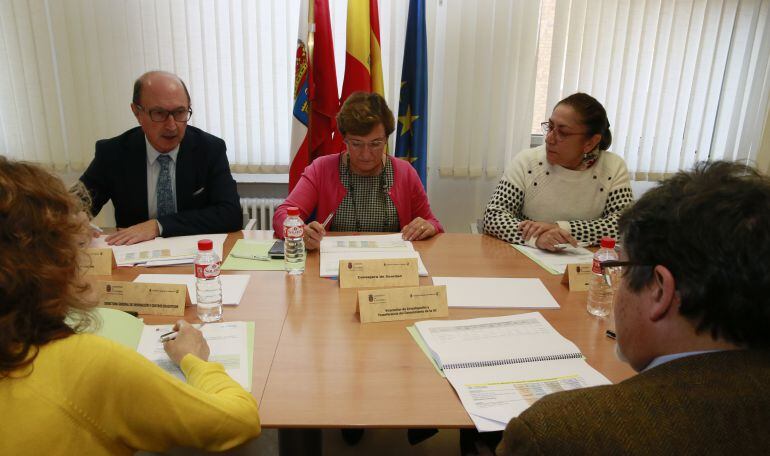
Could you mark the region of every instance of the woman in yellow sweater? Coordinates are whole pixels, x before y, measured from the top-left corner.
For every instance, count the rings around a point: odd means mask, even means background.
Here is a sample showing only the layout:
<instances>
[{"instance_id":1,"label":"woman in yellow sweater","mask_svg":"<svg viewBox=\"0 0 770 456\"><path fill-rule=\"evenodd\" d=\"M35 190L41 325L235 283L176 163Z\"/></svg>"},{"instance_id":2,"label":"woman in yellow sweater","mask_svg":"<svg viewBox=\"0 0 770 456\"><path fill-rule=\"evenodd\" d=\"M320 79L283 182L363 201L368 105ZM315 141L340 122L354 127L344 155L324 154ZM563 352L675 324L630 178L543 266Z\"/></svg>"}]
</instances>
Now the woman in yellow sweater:
<instances>
[{"instance_id":1,"label":"woman in yellow sweater","mask_svg":"<svg viewBox=\"0 0 770 456\"><path fill-rule=\"evenodd\" d=\"M185 322L178 322L179 337L165 345L166 352L185 374L186 383L174 378L137 353L101 337L77 332L91 323L90 307L94 306L83 297L89 286L81 278L78 265L89 236L88 224L79 199L67 191L59 179L35 166L7 160L0 155L0 411L0 454L132 454L136 450L164 451L171 447L193 447L217 451L236 446L260 434L257 406L253 397L228 376L221 365L208 362L209 348L201 333ZM64 322L68 314L77 323L73 329Z\"/></svg>"}]
</instances>

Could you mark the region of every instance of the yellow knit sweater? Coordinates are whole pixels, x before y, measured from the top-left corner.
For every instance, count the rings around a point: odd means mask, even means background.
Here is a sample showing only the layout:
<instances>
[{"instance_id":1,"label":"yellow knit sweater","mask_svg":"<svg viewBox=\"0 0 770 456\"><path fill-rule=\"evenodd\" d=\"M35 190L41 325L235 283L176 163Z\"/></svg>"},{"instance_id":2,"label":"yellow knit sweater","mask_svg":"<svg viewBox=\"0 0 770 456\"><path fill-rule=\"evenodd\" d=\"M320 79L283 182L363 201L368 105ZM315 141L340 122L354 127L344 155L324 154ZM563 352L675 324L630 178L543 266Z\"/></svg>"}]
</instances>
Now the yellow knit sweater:
<instances>
[{"instance_id":1,"label":"yellow knit sweater","mask_svg":"<svg viewBox=\"0 0 770 456\"><path fill-rule=\"evenodd\" d=\"M185 356L180 366L187 379L187 384L179 381L137 353L101 337L88 334L78 334L42 346L32 366L0 380L0 454L131 454L136 450L163 451L175 446L200 448L213 451L226 450L260 434L257 405L254 398L226 374L221 364L205 362L190 354Z\"/></svg>"}]
</instances>

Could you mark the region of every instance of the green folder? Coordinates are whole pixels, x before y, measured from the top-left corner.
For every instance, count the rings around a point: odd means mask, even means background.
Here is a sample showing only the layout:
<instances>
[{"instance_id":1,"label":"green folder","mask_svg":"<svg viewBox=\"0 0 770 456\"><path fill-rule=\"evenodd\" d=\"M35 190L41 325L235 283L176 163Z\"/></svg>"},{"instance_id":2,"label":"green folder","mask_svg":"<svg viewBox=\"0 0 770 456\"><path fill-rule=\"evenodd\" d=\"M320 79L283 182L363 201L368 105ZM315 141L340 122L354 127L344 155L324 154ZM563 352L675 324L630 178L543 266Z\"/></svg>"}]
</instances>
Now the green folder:
<instances>
[{"instance_id":1,"label":"green folder","mask_svg":"<svg viewBox=\"0 0 770 456\"><path fill-rule=\"evenodd\" d=\"M276 240L258 241L254 240L238 239L229 254L221 266L221 270L256 271L283 271L285 268L283 259L257 260L242 258L237 258L232 255L249 256L258 256L267 257L269 250Z\"/></svg>"},{"instance_id":2,"label":"green folder","mask_svg":"<svg viewBox=\"0 0 770 456\"><path fill-rule=\"evenodd\" d=\"M423 352L434 367L441 377L446 378L446 376L441 368L436 362L431 355L430 351L419 332L414 326L409 326L405 328L413 338L419 347Z\"/></svg>"}]
</instances>

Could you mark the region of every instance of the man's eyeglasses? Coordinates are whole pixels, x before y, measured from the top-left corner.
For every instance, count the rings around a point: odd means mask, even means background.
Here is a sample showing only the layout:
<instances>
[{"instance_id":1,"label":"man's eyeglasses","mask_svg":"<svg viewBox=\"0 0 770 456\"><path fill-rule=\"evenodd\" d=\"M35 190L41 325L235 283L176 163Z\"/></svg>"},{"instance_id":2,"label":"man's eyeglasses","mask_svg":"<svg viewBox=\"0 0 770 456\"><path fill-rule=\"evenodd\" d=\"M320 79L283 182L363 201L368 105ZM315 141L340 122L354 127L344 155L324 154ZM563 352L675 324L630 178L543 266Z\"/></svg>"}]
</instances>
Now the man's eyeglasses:
<instances>
[{"instance_id":1,"label":"man's eyeglasses","mask_svg":"<svg viewBox=\"0 0 770 456\"><path fill-rule=\"evenodd\" d=\"M637 263L630 261L608 260L600 263L600 267L605 282L608 286L613 287L613 281L617 281L619 285L619 280L623 275L627 266L652 266L649 265Z\"/></svg>"},{"instance_id":2,"label":"man's eyeglasses","mask_svg":"<svg viewBox=\"0 0 770 456\"><path fill-rule=\"evenodd\" d=\"M555 127L553 123L549 121L541 122L541 127L544 137L548 135L549 132L553 132L554 135L557 142L564 141L567 137L577 135L585 135L587 132L566 133L559 129Z\"/></svg>"},{"instance_id":3,"label":"man's eyeglasses","mask_svg":"<svg viewBox=\"0 0 770 456\"><path fill-rule=\"evenodd\" d=\"M160 109L151 109L147 112L151 120L155 122L165 122L170 114L176 122L187 122L191 118L192 112L191 108L182 108L172 111ZM139 110L146 111L143 106L136 104L136 105Z\"/></svg>"},{"instance_id":4,"label":"man's eyeglasses","mask_svg":"<svg viewBox=\"0 0 770 456\"><path fill-rule=\"evenodd\" d=\"M368 147L368 149L374 152L378 152L382 150L386 143L385 137L380 139L377 139L370 142L361 141L356 139L348 139L344 140L348 147L352 150L360 151Z\"/></svg>"}]
</instances>

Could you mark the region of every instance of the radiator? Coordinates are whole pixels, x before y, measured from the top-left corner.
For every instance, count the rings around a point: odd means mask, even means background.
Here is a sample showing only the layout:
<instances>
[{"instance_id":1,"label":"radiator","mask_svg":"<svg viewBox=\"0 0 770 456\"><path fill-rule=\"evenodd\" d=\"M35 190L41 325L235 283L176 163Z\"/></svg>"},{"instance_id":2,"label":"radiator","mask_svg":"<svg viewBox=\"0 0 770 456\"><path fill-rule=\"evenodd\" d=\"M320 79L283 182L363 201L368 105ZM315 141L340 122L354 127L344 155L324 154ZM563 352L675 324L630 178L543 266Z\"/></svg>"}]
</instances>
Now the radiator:
<instances>
[{"instance_id":1,"label":"radiator","mask_svg":"<svg viewBox=\"0 0 770 456\"><path fill-rule=\"evenodd\" d=\"M245 228L250 220L255 220L254 226L248 226L247 229L260 230L272 230L272 219L274 214L275 208L283 202L283 199L273 198L241 198L240 202L243 214L243 224Z\"/></svg>"}]
</instances>

